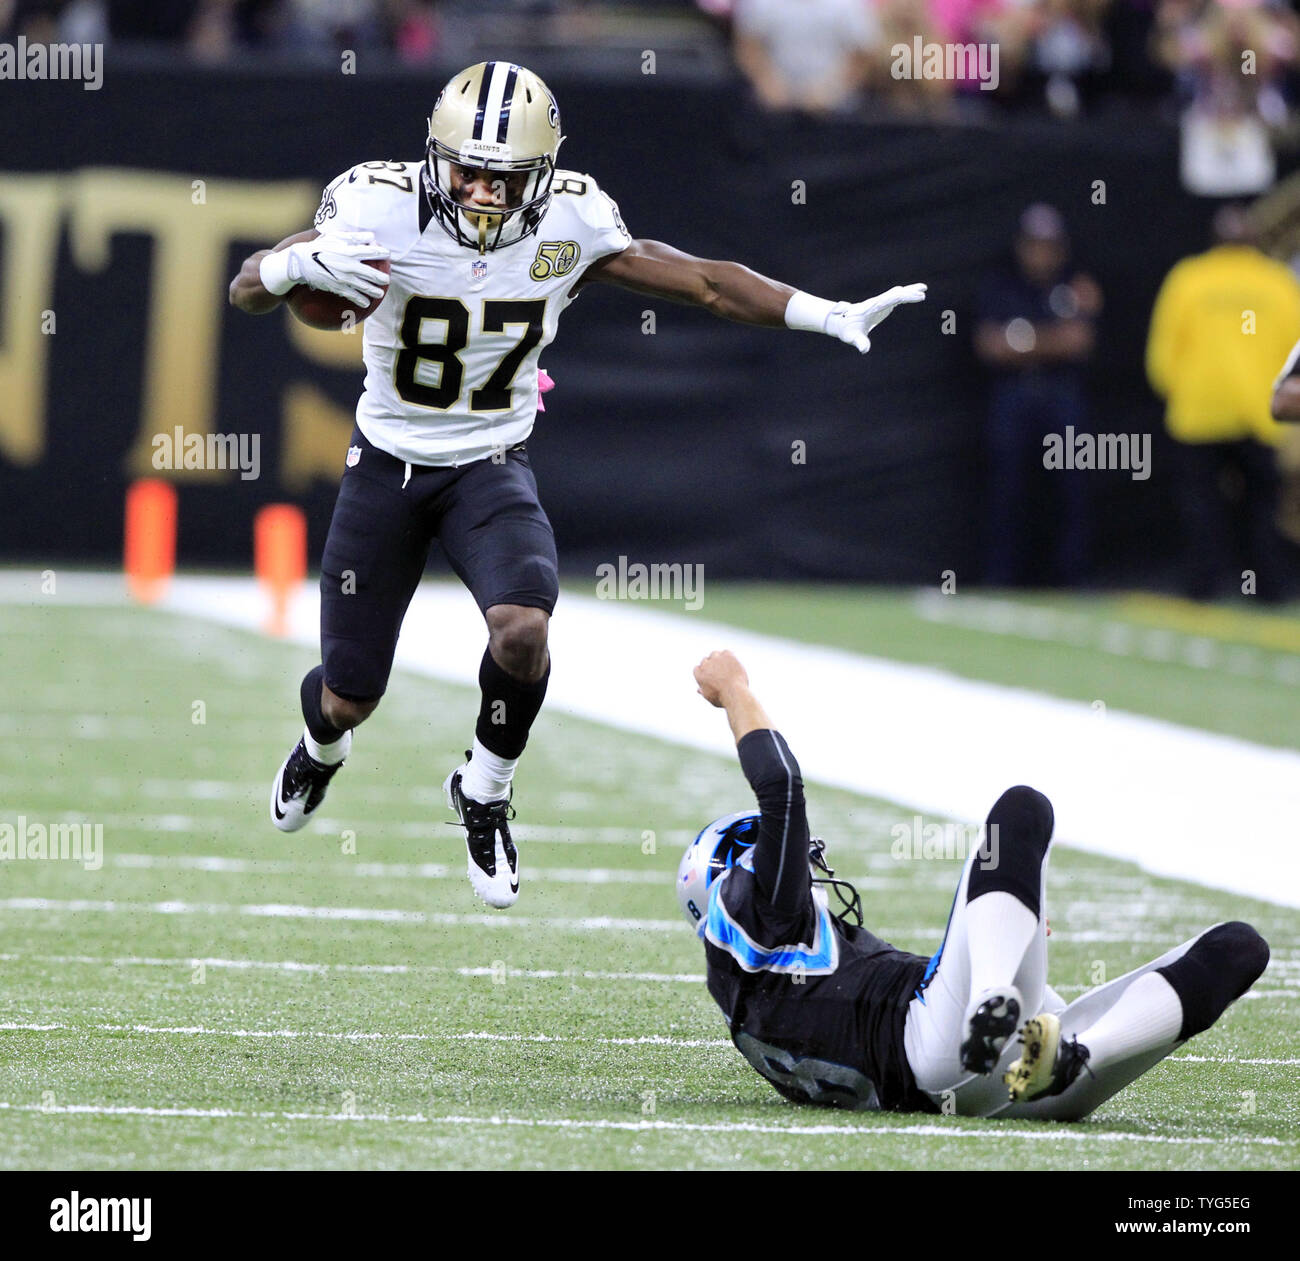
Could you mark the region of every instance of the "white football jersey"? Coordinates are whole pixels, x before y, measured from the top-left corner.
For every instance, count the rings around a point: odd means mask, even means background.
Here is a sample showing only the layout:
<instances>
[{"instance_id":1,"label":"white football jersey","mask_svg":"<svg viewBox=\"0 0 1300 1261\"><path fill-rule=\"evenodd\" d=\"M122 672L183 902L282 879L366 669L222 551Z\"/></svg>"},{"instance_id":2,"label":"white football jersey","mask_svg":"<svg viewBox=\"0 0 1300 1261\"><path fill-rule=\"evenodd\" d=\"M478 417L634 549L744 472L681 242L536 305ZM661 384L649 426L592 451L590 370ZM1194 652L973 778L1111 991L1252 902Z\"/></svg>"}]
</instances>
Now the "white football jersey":
<instances>
[{"instance_id":1,"label":"white football jersey","mask_svg":"<svg viewBox=\"0 0 1300 1261\"><path fill-rule=\"evenodd\" d=\"M539 354L555 337L561 311L572 301L574 285L593 262L625 249L631 240L615 204L588 175L557 169L550 203L537 231L510 245L483 254L459 244L433 219L421 178L422 162L367 162L344 173L326 188L314 224L319 231L370 231L390 252L390 284L383 302L363 324L365 383L356 412L358 426L372 444L406 462L451 467L481 459L528 438L537 411Z\"/></svg>"}]
</instances>

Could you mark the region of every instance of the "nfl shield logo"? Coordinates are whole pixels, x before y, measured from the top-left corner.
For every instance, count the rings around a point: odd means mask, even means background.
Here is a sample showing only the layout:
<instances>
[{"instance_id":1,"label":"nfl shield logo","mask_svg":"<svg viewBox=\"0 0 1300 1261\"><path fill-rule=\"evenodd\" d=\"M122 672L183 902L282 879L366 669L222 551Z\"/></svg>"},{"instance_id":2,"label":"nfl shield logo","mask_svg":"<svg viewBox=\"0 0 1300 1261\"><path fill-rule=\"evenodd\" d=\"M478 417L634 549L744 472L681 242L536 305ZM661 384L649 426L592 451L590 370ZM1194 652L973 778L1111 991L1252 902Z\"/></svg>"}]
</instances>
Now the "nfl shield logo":
<instances>
[{"instance_id":1,"label":"nfl shield logo","mask_svg":"<svg viewBox=\"0 0 1300 1261\"><path fill-rule=\"evenodd\" d=\"M487 275L487 265L485 261L481 259L476 259L472 265L472 275L475 280L482 280Z\"/></svg>"},{"instance_id":2,"label":"nfl shield logo","mask_svg":"<svg viewBox=\"0 0 1300 1261\"><path fill-rule=\"evenodd\" d=\"M358 464L363 450L358 446L353 446L348 449L346 460L346 467L354 467Z\"/></svg>"}]
</instances>

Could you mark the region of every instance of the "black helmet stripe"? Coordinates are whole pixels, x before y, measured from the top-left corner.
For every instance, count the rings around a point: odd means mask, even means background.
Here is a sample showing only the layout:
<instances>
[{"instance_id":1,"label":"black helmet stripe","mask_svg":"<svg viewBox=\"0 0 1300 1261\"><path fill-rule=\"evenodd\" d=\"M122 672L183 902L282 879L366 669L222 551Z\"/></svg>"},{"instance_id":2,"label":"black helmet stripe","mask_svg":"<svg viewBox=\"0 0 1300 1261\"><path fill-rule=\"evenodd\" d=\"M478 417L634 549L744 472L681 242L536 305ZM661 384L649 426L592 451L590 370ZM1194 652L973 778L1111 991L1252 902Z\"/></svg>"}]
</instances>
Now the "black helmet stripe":
<instances>
[{"instance_id":1,"label":"black helmet stripe","mask_svg":"<svg viewBox=\"0 0 1300 1261\"><path fill-rule=\"evenodd\" d=\"M490 89L490 85L498 63L494 62L485 63L477 102L475 122L473 132L473 138L480 141L483 137L484 120Z\"/></svg>"},{"instance_id":2,"label":"black helmet stripe","mask_svg":"<svg viewBox=\"0 0 1300 1261\"><path fill-rule=\"evenodd\" d=\"M519 68L517 64L511 64L505 85L500 113L497 137L498 143L505 143L506 141L511 109Z\"/></svg>"}]
</instances>

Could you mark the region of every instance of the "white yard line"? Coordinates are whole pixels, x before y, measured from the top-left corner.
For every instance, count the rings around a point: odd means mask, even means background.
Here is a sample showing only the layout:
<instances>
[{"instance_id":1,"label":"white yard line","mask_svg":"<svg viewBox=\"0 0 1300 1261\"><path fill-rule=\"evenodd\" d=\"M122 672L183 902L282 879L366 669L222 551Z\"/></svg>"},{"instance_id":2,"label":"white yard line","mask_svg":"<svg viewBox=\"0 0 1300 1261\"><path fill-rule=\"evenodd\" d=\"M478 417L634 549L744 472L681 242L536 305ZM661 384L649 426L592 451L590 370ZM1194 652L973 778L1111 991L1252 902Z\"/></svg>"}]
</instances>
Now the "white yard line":
<instances>
[{"instance_id":1,"label":"white yard line","mask_svg":"<svg viewBox=\"0 0 1300 1261\"><path fill-rule=\"evenodd\" d=\"M753 1134L819 1137L825 1136L922 1137L958 1140L1137 1143L1176 1146L1284 1146L1281 1140L1270 1136L1148 1135L1096 1130L1084 1122L1073 1128L1055 1124L1038 1129L1001 1129L993 1120L980 1129L932 1124L765 1124L754 1122L689 1122L659 1119L631 1121L579 1118L527 1118L495 1115L483 1116L406 1114L251 1111L232 1109L79 1104L49 1106L0 1102L0 1110L55 1115L130 1116L165 1119L244 1119L260 1121L284 1121L426 1125L462 1128L507 1127L585 1131L666 1132L717 1134Z\"/></svg>"},{"instance_id":2,"label":"white yard line","mask_svg":"<svg viewBox=\"0 0 1300 1261\"><path fill-rule=\"evenodd\" d=\"M0 911L75 913L245 916L263 918L380 922L398 925L477 926L495 928L589 932L619 931L680 933L686 930L679 920L600 916L568 917L433 912L402 908L372 908L268 903L260 904L239 904L183 901L139 902L108 899L53 899L33 897L0 898ZM1140 930L1054 932L1053 939L1062 942L1166 945L1169 936ZM873 924L873 931L887 940L908 940L914 936L915 928ZM922 954L938 945L938 933Z\"/></svg>"},{"instance_id":3,"label":"white yard line","mask_svg":"<svg viewBox=\"0 0 1300 1261\"><path fill-rule=\"evenodd\" d=\"M243 916L265 918L383 922L391 924L500 927L514 929L549 928L562 931L591 932L618 931L643 932L682 932L682 921L600 916L570 918L433 912L395 908L368 908L266 903L260 904L198 903L175 900L154 903L117 901L109 899L50 899L29 897L0 899L0 910L79 913L139 913L173 915Z\"/></svg>"},{"instance_id":4,"label":"white yard line","mask_svg":"<svg viewBox=\"0 0 1300 1261\"><path fill-rule=\"evenodd\" d=\"M142 1023L127 1024L111 1023L75 1024L56 1022L12 1022L0 1022L0 1031L23 1032L66 1031L76 1033L100 1032L166 1036L205 1036L247 1039L318 1039L332 1041L395 1041L444 1042L449 1041L558 1044L582 1046L658 1046L684 1048L732 1048L731 1040L678 1038L665 1035L649 1035L630 1037L599 1037L466 1031L451 1033L426 1033L399 1031L326 1031L286 1029L257 1030L215 1028L201 1025L187 1026L159 1026ZM1282 1066L1300 1066L1300 1058L1244 1058L1179 1055L1165 1058L1163 1064L1196 1064Z\"/></svg>"},{"instance_id":5,"label":"white yard line","mask_svg":"<svg viewBox=\"0 0 1300 1261\"><path fill-rule=\"evenodd\" d=\"M668 1046L686 1048L730 1048L732 1044L728 1039L682 1039L659 1035L613 1038L586 1038L544 1034L501 1033L486 1031L469 1031L441 1034L399 1031L324 1031L285 1029L261 1030L212 1028L204 1026L157 1026L140 1023L130 1024L99 1023L82 1026L53 1022L0 1022L0 1031L48 1032L52 1031L130 1033L145 1035L180 1036L209 1036L245 1039L314 1039L331 1041L466 1042L536 1043L594 1046Z\"/></svg>"},{"instance_id":6,"label":"white yard line","mask_svg":"<svg viewBox=\"0 0 1300 1261\"><path fill-rule=\"evenodd\" d=\"M62 822L99 823L108 829L152 833L221 833L232 826L229 812L203 816L180 813L146 814L57 810L52 812L27 810L28 817L47 823ZM644 842L644 829L638 826L617 827L584 825L563 826L528 823L511 828L515 839L530 844L614 845L640 848ZM438 819L383 823L378 829L385 835L424 840L436 835L443 822ZM357 821L314 816L310 836L355 829ZM658 829L654 832L656 844L686 845L697 833L687 829ZM0 776L0 790L15 794L29 787L30 780ZM232 785L231 797L256 798L261 804L261 786ZM140 785L130 786L120 781L112 781L108 794L123 796L140 791ZM191 798L186 781L177 780L166 795L182 800ZM196 781L206 795L213 796L211 781ZM390 803L398 794L376 792L375 797ZM106 786L103 781L92 781L91 787L98 795ZM0 816L0 822L10 821L13 814ZM885 865L896 866L885 854ZM954 865L954 882L960 868ZM447 822L446 827L460 826Z\"/></svg>"},{"instance_id":7,"label":"white yard line","mask_svg":"<svg viewBox=\"0 0 1300 1261\"><path fill-rule=\"evenodd\" d=\"M188 870L226 874L283 875L311 873L382 879L465 880L465 864L360 862L335 861L331 862L236 858L212 855L175 855L117 854L104 859L108 866L128 870ZM527 880L548 883L608 885L645 885L663 888L672 880L672 873L657 869L634 870L596 867L586 868L546 867L523 862L521 868ZM853 882L864 890L915 889L915 881L901 877L893 878L853 875ZM528 838L520 833L520 841Z\"/></svg>"},{"instance_id":8,"label":"white yard line","mask_svg":"<svg viewBox=\"0 0 1300 1261\"><path fill-rule=\"evenodd\" d=\"M353 862L339 861L327 863L306 861L230 858L224 856L120 854L107 857L107 866L135 870L186 870L230 874L272 875L311 873L382 879L466 880L465 864ZM663 888L672 874L656 870L626 870L603 868L579 868L539 867L525 863L521 868L529 881L537 880L545 883L649 885ZM890 882L901 887L904 881Z\"/></svg>"},{"instance_id":9,"label":"white yard line","mask_svg":"<svg viewBox=\"0 0 1300 1261\"><path fill-rule=\"evenodd\" d=\"M0 962L36 963L60 966L68 964L125 967L165 967L191 971L199 965L216 970L260 970L293 973L366 975L454 975L473 978L502 976L509 979L618 981L644 983L703 984L707 980L704 974L686 973L626 972L585 969L533 969L405 964L349 964L278 960L235 960L216 957L156 957L29 954L2 953Z\"/></svg>"},{"instance_id":10,"label":"white yard line","mask_svg":"<svg viewBox=\"0 0 1300 1261\"><path fill-rule=\"evenodd\" d=\"M508 979L687 984L698 985L706 982L705 974L612 971L592 969L535 969L407 964L348 964L293 961L238 960L196 956L167 958L127 956L58 955L42 953L35 954L0 953L0 964L10 962L61 966L69 964L123 967L167 967L191 971L199 965L217 970L276 971L292 974L407 975L454 975L468 978L503 977ZM1300 999L1300 994L1286 988L1263 988L1256 986L1242 996L1242 1001L1261 999ZM1080 994L1090 987L1081 984L1055 986L1063 994ZM1300 1063L1296 1061L1250 1061L1262 1063Z\"/></svg>"}]
</instances>

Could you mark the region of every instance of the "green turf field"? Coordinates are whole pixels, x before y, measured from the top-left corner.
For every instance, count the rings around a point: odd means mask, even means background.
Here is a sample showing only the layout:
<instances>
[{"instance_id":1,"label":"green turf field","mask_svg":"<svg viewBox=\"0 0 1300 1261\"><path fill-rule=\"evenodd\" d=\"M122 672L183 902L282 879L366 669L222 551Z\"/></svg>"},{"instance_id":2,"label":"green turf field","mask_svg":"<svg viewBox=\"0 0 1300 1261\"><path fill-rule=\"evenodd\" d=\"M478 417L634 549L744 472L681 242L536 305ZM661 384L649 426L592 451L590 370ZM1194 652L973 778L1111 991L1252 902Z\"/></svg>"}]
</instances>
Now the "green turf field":
<instances>
[{"instance_id":1,"label":"green turf field","mask_svg":"<svg viewBox=\"0 0 1300 1261\"><path fill-rule=\"evenodd\" d=\"M269 778L297 732L297 683L312 652L150 610L48 606L0 605L7 671L0 821L83 819L103 824L105 859L97 872L70 862L0 862L0 1165L7 1168L755 1167L772 1168L1296 1168L1300 1154L1296 1029L1300 1000L1300 913L1145 875L1130 866L1058 848L1050 870L1052 981L1067 999L1223 918L1248 918L1271 941L1274 959L1251 998L1084 1123L1069 1126L804 1110L783 1102L731 1049L702 981L702 950L678 916L671 883L683 843L708 819L749 801L736 764L544 711L516 787L525 884L516 910L488 913L469 891L459 830L445 825L438 787L471 731L478 694L400 672L313 825L286 837L265 819ZM1210 725L1271 743L1295 744L1296 689L1246 673L1117 656L1044 640L1028 644L918 618L912 596L710 590L704 616L837 643L1003 681L1018 661L1030 685L1180 719L1212 714ZM930 954L941 936L959 863L893 861L888 829L912 810L813 786L810 815L841 873L860 882L871 926L900 946ZM1100 604L1076 610L1100 622L1141 616Z\"/></svg>"}]
</instances>

